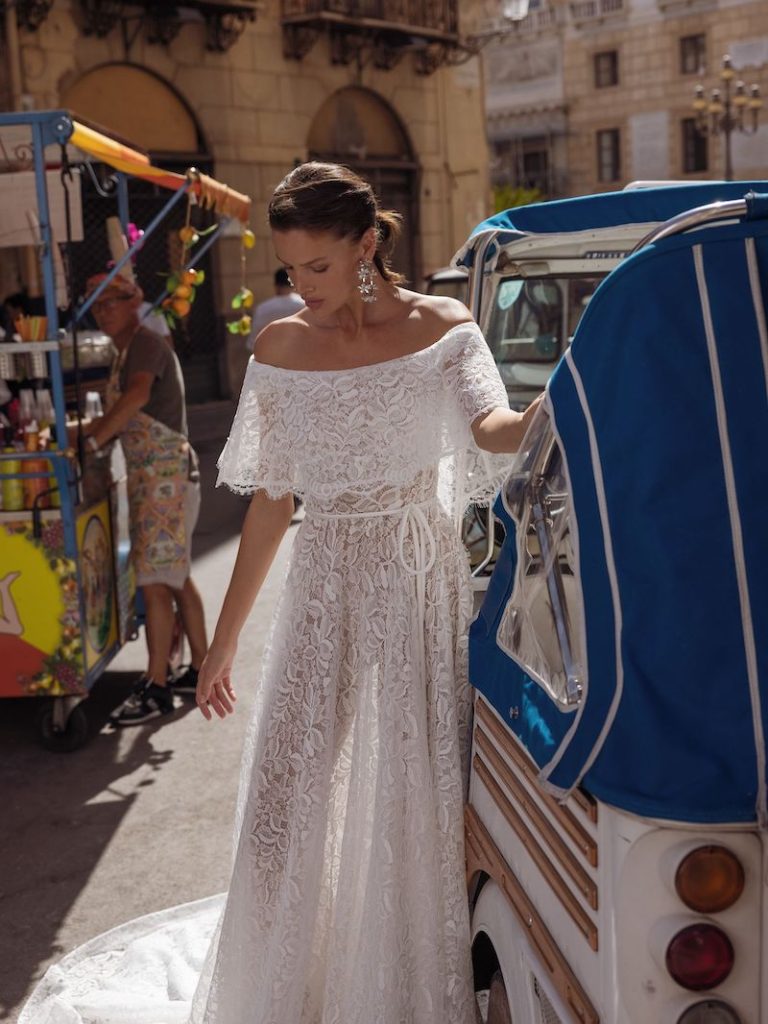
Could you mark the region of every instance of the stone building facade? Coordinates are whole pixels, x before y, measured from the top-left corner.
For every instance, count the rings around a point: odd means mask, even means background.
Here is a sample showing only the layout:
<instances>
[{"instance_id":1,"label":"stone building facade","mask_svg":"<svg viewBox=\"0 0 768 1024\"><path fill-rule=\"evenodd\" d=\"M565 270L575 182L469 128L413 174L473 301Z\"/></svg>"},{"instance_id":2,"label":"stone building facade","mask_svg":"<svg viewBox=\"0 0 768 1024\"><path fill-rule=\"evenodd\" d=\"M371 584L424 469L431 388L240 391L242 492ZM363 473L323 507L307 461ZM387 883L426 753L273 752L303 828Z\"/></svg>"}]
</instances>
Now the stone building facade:
<instances>
[{"instance_id":1,"label":"stone building facade","mask_svg":"<svg viewBox=\"0 0 768 1024\"><path fill-rule=\"evenodd\" d=\"M718 85L722 56L730 54L737 78L768 91L768 4L763 0L574 0L565 4L550 0L531 0L529 13L508 39L491 50L486 63L489 135L493 178L539 188L548 197L575 195L619 188L634 180L692 180L725 176L724 137L705 137L695 131L692 106L695 83L702 81L708 94ZM734 178L768 178L768 111L762 111L762 128L755 134L731 134Z\"/></svg>"},{"instance_id":2,"label":"stone building facade","mask_svg":"<svg viewBox=\"0 0 768 1024\"><path fill-rule=\"evenodd\" d=\"M149 152L155 164L175 170L195 164L253 199L257 245L248 258L247 282L259 299L270 295L275 264L265 220L265 204L274 186L293 165L313 156L346 162L370 178L384 203L402 212L406 228L396 261L417 288L425 274L443 265L489 208L488 166L480 61L461 52L457 0L419 3L419 25L403 25L405 6L397 0L368 0L367 4L300 0L218 3L189 1L167 25L157 12L164 5L83 0L21 0L19 11L36 9L35 23L19 29L20 82L8 79L8 62L0 63L0 106L39 109L63 107L113 130ZM226 396L238 390L245 359L243 342L222 329L229 298L240 285L240 244L235 236L221 240L212 259L212 298L215 308L215 338L206 342L219 353L212 382L212 363L198 360L197 400ZM13 287L6 261L4 293Z\"/></svg>"}]
</instances>

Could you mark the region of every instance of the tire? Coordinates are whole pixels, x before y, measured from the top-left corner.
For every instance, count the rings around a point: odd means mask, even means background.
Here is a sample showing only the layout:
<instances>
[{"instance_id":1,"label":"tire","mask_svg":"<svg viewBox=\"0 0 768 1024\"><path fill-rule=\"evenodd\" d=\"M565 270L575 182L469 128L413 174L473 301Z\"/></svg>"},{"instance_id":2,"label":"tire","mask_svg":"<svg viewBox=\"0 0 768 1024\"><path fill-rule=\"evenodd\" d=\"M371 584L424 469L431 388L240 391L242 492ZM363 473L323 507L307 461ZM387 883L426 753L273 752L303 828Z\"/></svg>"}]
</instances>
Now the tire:
<instances>
[{"instance_id":1,"label":"tire","mask_svg":"<svg viewBox=\"0 0 768 1024\"><path fill-rule=\"evenodd\" d=\"M37 724L39 739L43 747L51 752L62 753L72 752L80 748L87 742L89 735L89 726L87 717L83 708L79 705L73 708L66 721L64 729L60 731L54 730L54 712L52 703L48 703L39 713L37 719Z\"/></svg>"},{"instance_id":2,"label":"tire","mask_svg":"<svg viewBox=\"0 0 768 1024\"><path fill-rule=\"evenodd\" d=\"M497 970L492 977L489 990L488 1009L486 1024L513 1024L511 1012L503 977L501 971Z\"/></svg>"}]
</instances>

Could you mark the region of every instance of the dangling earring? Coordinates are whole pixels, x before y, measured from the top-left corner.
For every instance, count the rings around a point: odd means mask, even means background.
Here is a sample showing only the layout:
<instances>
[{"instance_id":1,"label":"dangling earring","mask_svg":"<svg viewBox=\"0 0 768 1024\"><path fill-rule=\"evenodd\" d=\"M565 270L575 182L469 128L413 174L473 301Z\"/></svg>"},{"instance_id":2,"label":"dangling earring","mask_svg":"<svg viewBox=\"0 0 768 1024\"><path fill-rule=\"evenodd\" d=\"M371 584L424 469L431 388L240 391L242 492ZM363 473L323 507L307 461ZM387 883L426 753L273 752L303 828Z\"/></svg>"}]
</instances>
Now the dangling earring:
<instances>
[{"instance_id":1,"label":"dangling earring","mask_svg":"<svg viewBox=\"0 0 768 1024\"><path fill-rule=\"evenodd\" d=\"M371 261L362 259L358 262L358 273L359 281L358 288L363 302L370 303L375 302L377 286L373 276Z\"/></svg>"}]
</instances>

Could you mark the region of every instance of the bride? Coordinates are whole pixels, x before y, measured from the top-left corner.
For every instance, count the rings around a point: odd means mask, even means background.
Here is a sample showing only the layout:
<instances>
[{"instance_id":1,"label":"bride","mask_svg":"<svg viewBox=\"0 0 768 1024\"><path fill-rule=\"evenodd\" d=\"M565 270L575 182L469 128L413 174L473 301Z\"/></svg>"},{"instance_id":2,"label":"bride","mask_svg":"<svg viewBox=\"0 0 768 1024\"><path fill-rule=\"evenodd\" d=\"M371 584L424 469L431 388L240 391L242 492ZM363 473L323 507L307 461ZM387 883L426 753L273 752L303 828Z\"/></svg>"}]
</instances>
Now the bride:
<instances>
[{"instance_id":1,"label":"bride","mask_svg":"<svg viewBox=\"0 0 768 1024\"><path fill-rule=\"evenodd\" d=\"M275 250L306 305L294 315L266 326L256 340L231 433L219 462L219 482L251 497L232 576L195 696L206 719L224 718L236 708L232 668L239 634L292 516L294 493L304 500L307 514L298 531L258 685L257 706L246 745L231 884L188 1011L192 1024L475 1024L464 861L462 812L468 763L470 702L467 675L467 631L471 610L468 564L457 530L467 501L491 499L534 413L511 412L492 356L462 303L405 290L388 262L400 228L397 214L380 209L369 185L345 166L309 162L292 170L273 193L268 213ZM129 1019L153 1024L178 1017L178 1005ZM62 1021L105 1019L86 1016L58 1017Z\"/></svg>"}]
</instances>

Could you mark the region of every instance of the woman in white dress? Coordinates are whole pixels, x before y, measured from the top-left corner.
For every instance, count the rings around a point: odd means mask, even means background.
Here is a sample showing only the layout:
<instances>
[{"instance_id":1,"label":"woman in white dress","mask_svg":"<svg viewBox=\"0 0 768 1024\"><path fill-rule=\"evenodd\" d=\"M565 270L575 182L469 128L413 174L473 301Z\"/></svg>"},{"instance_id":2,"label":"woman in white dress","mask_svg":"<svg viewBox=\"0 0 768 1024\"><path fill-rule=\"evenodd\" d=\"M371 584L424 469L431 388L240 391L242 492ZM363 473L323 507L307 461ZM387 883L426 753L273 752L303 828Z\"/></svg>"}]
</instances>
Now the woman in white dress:
<instances>
[{"instance_id":1,"label":"woman in white dress","mask_svg":"<svg viewBox=\"0 0 768 1024\"><path fill-rule=\"evenodd\" d=\"M229 440L220 459L220 481L242 493L253 492L233 574L197 690L197 702L207 719L234 710L231 669L240 632L286 528L297 492L307 505L265 660L241 795L239 837L226 907L195 998L193 1021L215 1024L474 1024L462 819L470 714L465 637L471 611L468 566L457 528L466 499L490 498L510 460L486 457L480 452L514 453L533 414L512 412L491 354L464 306L455 300L421 295L402 288L387 262L399 226L397 214L379 210L370 186L344 167L310 162L294 169L277 188L268 209L275 250L307 308L264 329L257 339Z\"/></svg>"},{"instance_id":2,"label":"woman in white dress","mask_svg":"<svg viewBox=\"0 0 768 1024\"><path fill-rule=\"evenodd\" d=\"M534 412L513 413L489 349L461 302L406 291L387 264L400 222L396 214L379 210L370 186L343 166L309 163L295 168L276 189L269 210L275 250L307 305L302 311L266 326L256 340L230 436L220 459L220 483L252 495L233 574L198 684L197 701L206 718L224 717L235 708L231 671L239 634L293 513L295 493L306 505L258 682L256 706L244 757L231 885L211 942L212 904L190 905L140 919L93 940L49 971L20 1018L23 1024L357 1024L475 1024L463 842L463 805L468 764L470 703L466 655L471 603L468 563L458 532L466 503L493 497Z\"/></svg>"}]
</instances>

